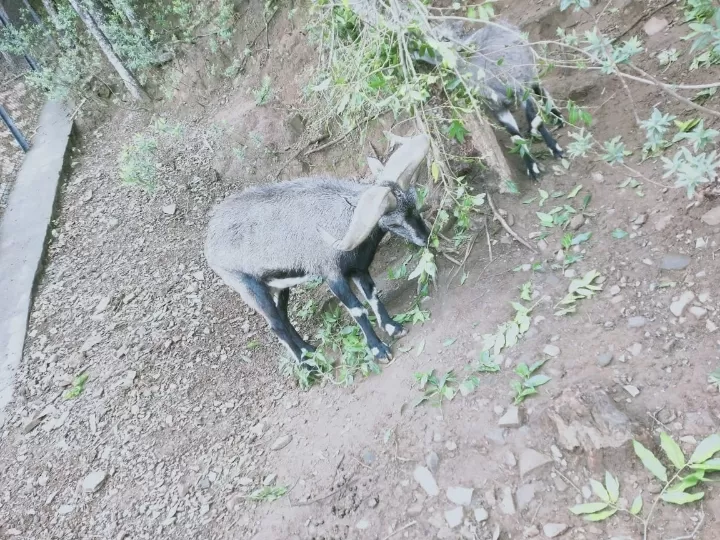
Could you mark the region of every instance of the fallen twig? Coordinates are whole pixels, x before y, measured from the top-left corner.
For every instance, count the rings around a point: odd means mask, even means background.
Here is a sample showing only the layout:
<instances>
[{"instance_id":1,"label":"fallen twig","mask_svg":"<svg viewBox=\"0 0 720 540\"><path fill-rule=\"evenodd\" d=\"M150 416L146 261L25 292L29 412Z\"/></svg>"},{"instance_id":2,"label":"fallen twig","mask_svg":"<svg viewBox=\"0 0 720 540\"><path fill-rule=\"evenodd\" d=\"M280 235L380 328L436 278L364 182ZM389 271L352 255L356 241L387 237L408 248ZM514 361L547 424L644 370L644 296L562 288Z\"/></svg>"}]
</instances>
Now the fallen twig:
<instances>
[{"instance_id":1,"label":"fallen twig","mask_svg":"<svg viewBox=\"0 0 720 540\"><path fill-rule=\"evenodd\" d=\"M335 139L317 147L309 149L302 155L306 156L321 151L340 142L346 138L353 131L357 128L357 125L345 131L341 136L340 136Z\"/></svg>"},{"instance_id":2,"label":"fallen twig","mask_svg":"<svg viewBox=\"0 0 720 540\"><path fill-rule=\"evenodd\" d=\"M689 535L681 536L669 540L691 540L695 539L696 535L698 532L704 521L705 515L704 510L701 505L701 514L700 519L693 530Z\"/></svg>"},{"instance_id":3,"label":"fallen twig","mask_svg":"<svg viewBox=\"0 0 720 540\"><path fill-rule=\"evenodd\" d=\"M509 226L505 220L498 211L490 194L487 193L488 202L492 210L495 217L501 224L504 229L516 240L529 249L532 253L537 254L537 251L525 240L521 237Z\"/></svg>"},{"instance_id":4,"label":"fallen twig","mask_svg":"<svg viewBox=\"0 0 720 540\"><path fill-rule=\"evenodd\" d=\"M383 538L383 540L387 540L392 537L401 532L417 524L417 521L413 520L400 528L391 533Z\"/></svg>"},{"instance_id":5,"label":"fallen twig","mask_svg":"<svg viewBox=\"0 0 720 540\"><path fill-rule=\"evenodd\" d=\"M487 217L485 217L485 229L488 247L489 257L489 262L492 262L493 260L492 248L488 225L487 222Z\"/></svg>"}]
</instances>

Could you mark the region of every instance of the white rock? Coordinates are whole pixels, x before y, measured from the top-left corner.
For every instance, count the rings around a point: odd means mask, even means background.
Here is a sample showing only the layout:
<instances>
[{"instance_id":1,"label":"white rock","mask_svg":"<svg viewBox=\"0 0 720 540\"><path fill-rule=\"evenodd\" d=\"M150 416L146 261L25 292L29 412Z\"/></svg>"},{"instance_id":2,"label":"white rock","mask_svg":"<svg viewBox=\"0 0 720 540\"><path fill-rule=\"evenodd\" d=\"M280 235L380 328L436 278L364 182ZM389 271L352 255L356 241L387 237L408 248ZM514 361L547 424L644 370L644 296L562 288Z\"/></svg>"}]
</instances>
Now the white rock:
<instances>
[{"instance_id":1,"label":"white rock","mask_svg":"<svg viewBox=\"0 0 720 540\"><path fill-rule=\"evenodd\" d=\"M446 494L448 499L455 504L462 506L470 506L472 498L473 492L473 488L457 487L451 487L447 489Z\"/></svg>"},{"instance_id":2,"label":"white rock","mask_svg":"<svg viewBox=\"0 0 720 540\"><path fill-rule=\"evenodd\" d=\"M543 532L546 537L550 538L554 538L560 536L568 530L568 525L564 524L554 523L548 523L543 526Z\"/></svg>"},{"instance_id":3,"label":"white rock","mask_svg":"<svg viewBox=\"0 0 720 540\"><path fill-rule=\"evenodd\" d=\"M702 221L708 225L712 226L716 226L720 225L720 206L717 206L704 214L701 218Z\"/></svg>"},{"instance_id":4,"label":"white rock","mask_svg":"<svg viewBox=\"0 0 720 540\"><path fill-rule=\"evenodd\" d=\"M512 491L508 486L501 488L501 499L499 504L499 508L502 513L506 515L513 515L516 513L516 509Z\"/></svg>"},{"instance_id":5,"label":"white rock","mask_svg":"<svg viewBox=\"0 0 720 540\"><path fill-rule=\"evenodd\" d=\"M70 513L75 509L75 505L69 504L63 504L65 505L61 505L56 512L60 515L65 515Z\"/></svg>"},{"instance_id":6,"label":"white rock","mask_svg":"<svg viewBox=\"0 0 720 540\"><path fill-rule=\"evenodd\" d=\"M365 530L369 528L370 526L370 522L366 519L362 519L356 523L356 528L360 530Z\"/></svg>"},{"instance_id":7,"label":"white rock","mask_svg":"<svg viewBox=\"0 0 720 540\"><path fill-rule=\"evenodd\" d=\"M449 510L445 512L445 519L447 523L450 528L455 528L462 524L463 520L463 507L456 507L455 509Z\"/></svg>"},{"instance_id":8,"label":"white rock","mask_svg":"<svg viewBox=\"0 0 720 540\"><path fill-rule=\"evenodd\" d=\"M709 320L707 320L706 323L706 328L708 331L709 332L715 332L718 328L718 327L713 321Z\"/></svg>"},{"instance_id":9,"label":"white rock","mask_svg":"<svg viewBox=\"0 0 720 540\"><path fill-rule=\"evenodd\" d=\"M489 517L489 512L482 507L479 507L474 510L474 514L475 520L479 523L486 521Z\"/></svg>"},{"instance_id":10,"label":"white rock","mask_svg":"<svg viewBox=\"0 0 720 540\"><path fill-rule=\"evenodd\" d=\"M498 425L501 427L519 427L521 424L520 412L518 407L514 406L510 406L506 412L499 420Z\"/></svg>"},{"instance_id":11,"label":"white rock","mask_svg":"<svg viewBox=\"0 0 720 540\"><path fill-rule=\"evenodd\" d=\"M693 292L689 291L685 291L680 295L679 299L671 303L670 308L671 312L677 317L681 317L687 305L694 300L695 296Z\"/></svg>"},{"instance_id":12,"label":"white rock","mask_svg":"<svg viewBox=\"0 0 720 540\"><path fill-rule=\"evenodd\" d=\"M162 209L163 213L167 215L174 215L176 211L176 205L174 204L168 204L170 205L163 206Z\"/></svg>"},{"instance_id":13,"label":"white rock","mask_svg":"<svg viewBox=\"0 0 720 540\"><path fill-rule=\"evenodd\" d=\"M638 396L640 392L638 388L632 385L626 385L622 387L633 397L633 398Z\"/></svg>"},{"instance_id":14,"label":"white rock","mask_svg":"<svg viewBox=\"0 0 720 540\"><path fill-rule=\"evenodd\" d=\"M276 451L282 449L288 445L292 440L292 435L288 434L289 435L284 435L280 437L274 441L270 448L271 450Z\"/></svg>"},{"instance_id":15,"label":"white rock","mask_svg":"<svg viewBox=\"0 0 720 540\"><path fill-rule=\"evenodd\" d=\"M544 354L545 354L552 357L556 357L559 355L560 351L559 347L555 345L550 344L545 346L543 350Z\"/></svg>"},{"instance_id":16,"label":"white rock","mask_svg":"<svg viewBox=\"0 0 720 540\"><path fill-rule=\"evenodd\" d=\"M417 466L413 474L415 480L416 480L427 494L429 496L433 497L439 495L439 489L435 480L432 474L428 468L420 466Z\"/></svg>"},{"instance_id":17,"label":"white rock","mask_svg":"<svg viewBox=\"0 0 720 540\"><path fill-rule=\"evenodd\" d=\"M107 477L107 473L104 471L93 471L84 478L82 482L82 488L85 493L93 493L100 489Z\"/></svg>"},{"instance_id":18,"label":"white rock","mask_svg":"<svg viewBox=\"0 0 720 540\"><path fill-rule=\"evenodd\" d=\"M531 472L552 462L551 458L540 453L532 449L524 449L519 456L519 471L522 478Z\"/></svg>"},{"instance_id":19,"label":"white rock","mask_svg":"<svg viewBox=\"0 0 720 540\"><path fill-rule=\"evenodd\" d=\"M704 317L707 313L707 309L697 306L691 306L688 311L694 317L699 320L700 319Z\"/></svg>"}]
</instances>

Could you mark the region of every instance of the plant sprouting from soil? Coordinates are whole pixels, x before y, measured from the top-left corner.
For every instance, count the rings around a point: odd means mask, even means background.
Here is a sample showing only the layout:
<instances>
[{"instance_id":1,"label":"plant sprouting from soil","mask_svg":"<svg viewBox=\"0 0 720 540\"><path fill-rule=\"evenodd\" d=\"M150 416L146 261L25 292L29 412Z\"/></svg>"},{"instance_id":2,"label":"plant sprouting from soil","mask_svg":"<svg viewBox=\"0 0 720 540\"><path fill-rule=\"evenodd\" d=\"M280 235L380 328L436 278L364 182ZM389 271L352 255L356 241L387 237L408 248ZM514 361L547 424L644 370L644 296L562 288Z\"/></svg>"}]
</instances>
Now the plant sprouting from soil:
<instances>
[{"instance_id":1,"label":"plant sprouting from soil","mask_svg":"<svg viewBox=\"0 0 720 540\"><path fill-rule=\"evenodd\" d=\"M279 486L265 486L254 491L247 496L249 500L261 502L272 502L277 500L284 496L288 491L287 487L277 485Z\"/></svg>"},{"instance_id":2,"label":"plant sprouting from soil","mask_svg":"<svg viewBox=\"0 0 720 540\"><path fill-rule=\"evenodd\" d=\"M536 362L529 366L524 363L520 363L515 369L515 373L520 377L520 381L515 380L511 382L511 387L514 393L514 403L517 405L523 402L529 396L537 393L537 388L547 383L552 379L548 375L534 374L538 370L546 363L547 359L543 359Z\"/></svg>"},{"instance_id":3,"label":"plant sprouting from soil","mask_svg":"<svg viewBox=\"0 0 720 540\"><path fill-rule=\"evenodd\" d=\"M627 514L640 522L643 528L643 540L648 540L650 528L656 507L660 501L675 505L686 505L704 498L705 492L694 489L705 482L714 482L708 477L720 471L720 458L713 457L720 452L720 435L712 434L699 443L688 460L676 441L670 436L663 432L660 436L661 447L665 458L676 471L669 474L668 469L656 455L637 441L633 441L633 447L636 455L648 471L662 483L662 490L654 499L644 518L641 513L644 507L644 501L642 493L635 497L629 508L620 502L620 481L607 471L604 484L593 479L590 480L592 489L599 501L576 505L569 510L574 514L580 515L589 521L604 521L619 512ZM694 533L686 538L695 537Z\"/></svg>"}]
</instances>

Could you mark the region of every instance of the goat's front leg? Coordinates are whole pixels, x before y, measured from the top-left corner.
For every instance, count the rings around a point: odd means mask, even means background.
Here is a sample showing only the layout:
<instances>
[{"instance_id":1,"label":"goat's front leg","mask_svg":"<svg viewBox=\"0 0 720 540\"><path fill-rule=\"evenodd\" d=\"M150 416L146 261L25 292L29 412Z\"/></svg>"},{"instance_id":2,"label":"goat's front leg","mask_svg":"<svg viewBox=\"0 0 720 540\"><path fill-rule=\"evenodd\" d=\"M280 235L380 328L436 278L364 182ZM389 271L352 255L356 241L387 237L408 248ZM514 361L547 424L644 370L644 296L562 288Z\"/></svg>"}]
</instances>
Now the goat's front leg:
<instances>
[{"instance_id":1,"label":"goat's front leg","mask_svg":"<svg viewBox=\"0 0 720 540\"><path fill-rule=\"evenodd\" d=\"M513 142L514 143L522 138L519 128L515 119L511 113L505 109L496 113L497 117L499 121L510 135ZM537 181L539 180L540 170L538 165L534 158L529 153L529 143L525 150L527 151L521 153L524 162L526 167L526 172L531 179Z\"/></svg>"},{"instance_id":2,"label":"goat's front leg","mask_svg":"<svg viewBox=\"0 0 720 540\"><path fill-rule=\"evenodd\" d=\"M379 339L372 328L367 311L359 300L355 295L346 279L341 277L336 279L329 279L328 284L332 292L343 304L360 327L364 334L368 345L375 358L381 361L389 361L392 357L391 349Z\"/></svg>"},{"instance_id":3,"label":"goat's front leg","mask_svg":"<svg viewBox=\"0 0 720 540\"><path fill-rule=\"evenodd\" d=\"M400 324L394 321L387 311L385 307L378 297L376 286L369 273L365 272L361 272L353 276L353 280L373 310L378 324L389 336L399 338L407 334L407 330Z\"/></svg>"}]
</instances>

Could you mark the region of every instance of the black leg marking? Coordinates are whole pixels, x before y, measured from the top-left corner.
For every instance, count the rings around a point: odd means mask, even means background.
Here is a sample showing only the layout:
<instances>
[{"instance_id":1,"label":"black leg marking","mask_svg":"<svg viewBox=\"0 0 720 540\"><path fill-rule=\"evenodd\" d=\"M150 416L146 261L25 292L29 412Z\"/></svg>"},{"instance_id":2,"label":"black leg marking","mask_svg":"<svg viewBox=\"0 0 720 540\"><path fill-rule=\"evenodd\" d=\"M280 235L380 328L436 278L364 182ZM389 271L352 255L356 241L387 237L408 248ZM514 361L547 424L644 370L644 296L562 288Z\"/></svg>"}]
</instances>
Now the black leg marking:
<instances>
[{"instance_id":1,"label":"black leg marking","mask_svg":"<svg viewBox=\"0 0 720 540\"><path fill-rule=\"evenodd\" d=\"M561 147L557 143L545 126L536 108L532 98L528 98L523 104L527 120L530 126L531 132L534 134L539 133L542 137L545 143L552 152L555 158L560 158L563 156Z\"/></svg>"},{"instance_id":2,"label":"black leg marking","mask_svg":"<svg viewBox=\"0 0 720 540\"><path fill-rule=\"evenodd\" d=\"M281 316L291 334L294 342L300 349L310 353L315 352L315 348L304 341L290 321L288 315L288 304L290 293L288 288L279 290L276 300L276 303Z\"/></svg>"},{"instance_id":3,"label":"black leg marking","mask_svg":"<svg viewBox=\"0 0 720 540\"><path fill-rule=\"evenodd\" d=\"M498 120L509 133L513 142L518 138L522 138L516 121L512 114L506 109L497 114ZM539 180L540 169L537 163L527 151L522 156L526 166L526 171L529 177L535 181Z\"/></svg>"},{"instance_id":4,"label":"black leg marking","mask_svg":"<svg viewBox=\"0 0 720 540\"><path fill-rule=\"evenodd\" d=\"M553 117L555 123L561 128L564 124L564 118L561 113L559 109L555 106L554 101L548 92L539 83L535 83L532 88L535 94L542 100L543 104L547 103L548 101L552 103L552 107L550 110L550 112Z\"/></svg>"},{"instance_id":5,"label":"black leg marking","mask_svg":"<svg viewBox=\"0 0 720 540\"><path fill-rule=\"evenodd\" d=\"M264 317L272 330L283 344L299 363L302 359L303 352L294 339L290 330L273 299L270 288L264 283L247 274L231 272L225 272L220 275L228 285L239 293L245 302L253 309Z\"/></svg>"},{"instance_id":6,"label":"black leg marking","mask_svg":"<svg viewBox=\"0 0 720 540\"><path fill-rule=\"evenodd\" d=\"M352 291L348 282L343 277L338 279L328 280L328 284L332 292L343 304L353 317L362 330L368 345L375 357L380 360L388 360L392 358L392 354L390 348L381 341L375 333L367 315L367 311Z\"/></svg>"},{"instance_id":7,"label":"black leg marking","mask_svg":"<svg viewBox=\"0 0 720 540\"><path fill-rule=\"evenodd\" d=\"M353 280L373 310L377 320L378 326L384 330L389 336L399 338L407 334L407 330L400 324L394 321L387 311L384 305L378 298L376 285L368 272L361 272L353 276Z\"/></svg>"}]
</instances>

